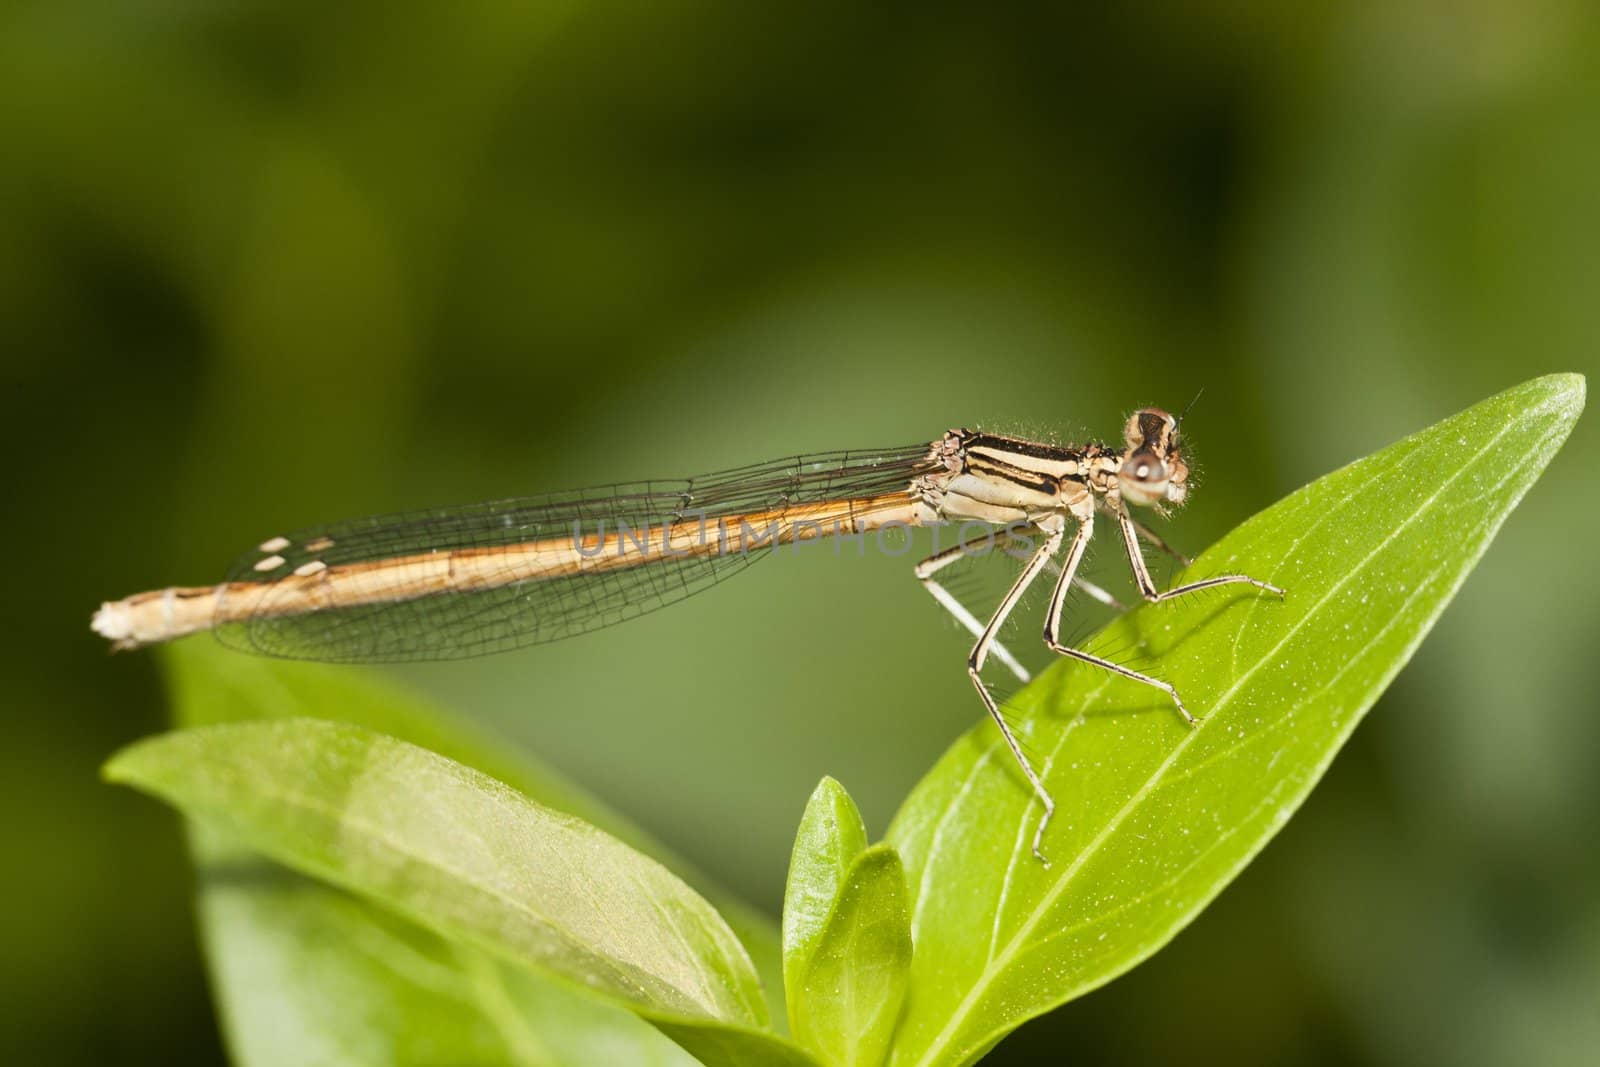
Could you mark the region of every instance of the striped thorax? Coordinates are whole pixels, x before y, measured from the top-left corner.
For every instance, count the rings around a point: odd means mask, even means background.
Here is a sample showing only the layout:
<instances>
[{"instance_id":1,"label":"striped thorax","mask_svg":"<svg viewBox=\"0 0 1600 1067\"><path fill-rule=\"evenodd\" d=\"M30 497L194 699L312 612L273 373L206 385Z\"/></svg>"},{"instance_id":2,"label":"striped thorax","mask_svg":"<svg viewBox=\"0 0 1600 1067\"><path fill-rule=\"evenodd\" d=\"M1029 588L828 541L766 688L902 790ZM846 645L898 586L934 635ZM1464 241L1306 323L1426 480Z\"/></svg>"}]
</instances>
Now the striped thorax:
<instances>
[{"instance_id":1,"label":"striped thorax","mask_svg":"<svg viewBox=\"0 0 1600 1067\"><path fill-rule=\"evenodd\" d=\"M1143 409L1131 415L1124 430L1125 449L1113 449L1103 445L1059 446L961 429L949 431L932 451L944 469L917 479L914 493L928 508L928 523L976 521L999 525L1036 524L1054 514L1082 522L1092 517L1097 496L1114 508L1125 502L1142 506L1180 505L1186 499L1188 468L1183 459L1177 433L1178 420L1160 409Z\"/></svg>"}]
</instances>

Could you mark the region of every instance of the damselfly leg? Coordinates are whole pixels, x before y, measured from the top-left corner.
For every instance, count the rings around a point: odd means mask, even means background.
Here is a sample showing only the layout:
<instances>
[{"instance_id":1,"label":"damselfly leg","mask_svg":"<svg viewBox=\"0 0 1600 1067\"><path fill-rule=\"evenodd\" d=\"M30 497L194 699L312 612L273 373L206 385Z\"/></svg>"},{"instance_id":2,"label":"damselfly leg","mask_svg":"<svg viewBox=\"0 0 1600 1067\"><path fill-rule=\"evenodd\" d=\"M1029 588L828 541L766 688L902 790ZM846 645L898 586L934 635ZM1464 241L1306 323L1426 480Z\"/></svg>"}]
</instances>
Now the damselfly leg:
<instances>
[{"instance_id":1,"label":"damselfly leg","mask_svg":"<svg viewBox=\"0 0 1600 1067\"><path fill-rule=\"evenodd\" d=\"M1087 510L1078 517L1078 526L1067 548L1047 610L1043 634L1044 642L1052 651L1157 689L1167 694L1187 723L1197 727L1201 720L1188 710L1173 684L1063 643L1060 636L1062 615L1068 591L1083 582L1076 575L1094 531L1094 510ZM1037 860L1049 866L1042 850L1043 836L1054 814L1054 802L1037 771L1032 767L980 678L986 646L1021 596L1047 565L1064 538L1061 531L1048 535L1045 545L1031 559L982 635L969 660L969 673L1009 747L1045 808L1033 836L1032 851ZM1282 588L1244 575L1220 575L1182 585L1164 592L1157 592L1139 547L1141 529L1123 510L1115 509L1136 584L1146 601L1161 602L1194 592L1230 584L1246 584L1283 596Z\"/></svg>"},{"instance_id":2,"label":"damselfly leg","mask_svg":"<svg viewBox=\"0 0 1600 1067\"><path fill-rule=\"evenodd\" d=\"M983 636L984 625L936 576L952 564L967 558L986 554L998 547L1005 554L1025 564L1033 554L1030 539L1014 536L1008 531L986 530L984 535L964 540L949 548L938 552L917 564L913 571L926 590L975 638ZM1126 611L1128 606L1098 585L1080 576L1074 576L1070 583L1098 602L1117 611ZM1031 680L1031 674L997 637L990 646L994 656L1024 684ZM1054 573L1060 574L1061 566L1052 559L1045 566Z\"/></svg>"},{"instance_id":3,"label":"damselfly leg","mask_svg":"<svg viewBox=\"0 0 1600 1067\"><path fill-rule=\"evenodd\" d=\"M1034 842L1034 855L1042 862L1048 865L1040 849L1039 838L1054 812L1054 799L1029 761L981 677L981 672L999 630L1013 609L1061 546L1064 535L1064 521L1060 515L1051 515L1039 526L1046 539L1032 556L1002 600L969 654L968 673L988 712L997 725L1013 756L1029 781L1044 807L1044 814Z\"/></svg>"},{"instance_id":4,"label":"damselfly leg","mask_svg":"<svg viewBox=\"0 0 1600 1067\"><path fill-rule=\"evenodd\" d=\"M984 626L935 576L952 564L967 557L987 553L995 546L997 535L991 530L986 530L984 536L964 540L921 561L914 569L916 577L939 604L943 607L975 637L983 637ZM1031 675L999 639L992 641L992 652L1023 684L1031 680Z\"/></svg>"},{"instance_id":5,"label":"damselfly leg","mask_svg":"<svg viewBox=\"0 0 1600 1067\"><path fill-rule=\"evenodd\" d=\"M1117 510L1117 515L1130 565L1143 598L1151 603L1174 599L1180 596L1227 584L1247 584L1282 597L1285 591L1277 586L1248 576L1233 574L1215 576L1193 582L1162 592L1157 591L1138 543L1138 526L1124 510Z\"/></svg>"},{"instance_id":6,"label":"damselfly leg","mask_svg":"<svg viewBox=\"0 0 1600 1067\"><path fill-rule=\"evenodd\" d=\"M1132 525L1138 536L1173 560L1181 567L1187 567L1192 563L1191 559L1168 544L1162 537L1145 525L1140 523L1125 512L1118 512L1105 498L1097 498L1097 509L1111 517L1124 518Z\"/></svg>"},{"instance_id":7,"label":"damselfly leg","mask_svg":"<svg viewBox=\"0 0 1600 1067\"><path fill-rule=\"evenodd\" d=\"M1189 725L1196 725L1200 721L1188 711L1173 686L1169 683L1118 664L1112 661L1066 645L1060 639L1060 625L1069 576L1078 564L1093 532L1092 517L1080 524L1069 551L1069 556L1048 608L1044 632L1044 641L1051 650L1074 659L1091 664L1121 676L1157 688L1168 694Z\"/></svg>"}]
</instances>

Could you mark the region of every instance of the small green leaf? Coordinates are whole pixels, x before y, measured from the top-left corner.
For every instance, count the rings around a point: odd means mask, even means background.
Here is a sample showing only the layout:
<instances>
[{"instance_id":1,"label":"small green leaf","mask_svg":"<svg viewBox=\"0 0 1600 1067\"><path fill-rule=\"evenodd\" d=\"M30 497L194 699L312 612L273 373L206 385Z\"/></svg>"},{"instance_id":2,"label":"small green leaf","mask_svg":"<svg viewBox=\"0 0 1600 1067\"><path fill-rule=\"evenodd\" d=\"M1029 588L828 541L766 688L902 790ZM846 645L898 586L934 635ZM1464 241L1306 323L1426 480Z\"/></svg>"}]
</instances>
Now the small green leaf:
<instances>
[{"instance_id":1,"label":"small green leaf","mask_svg":"<svg viewBox=\"0 0 1600 1067\"><path fill-rule=\"evenodd\" d=\"M1028 855L1038 811L992 724L985 722L956 744L913 792L889 831L907 862L914 897L912 984L891 1060L896 1066L972 1063L1017 1025L1114 978L1157 950L1204 908L1294 813L1361 718L1416 649L1501 525L1565 440L1584 405L1583 378L1559 374L1527 382L1317 481L1244 523L1196 561L1191 576L1243 572L1287 588L1287 600L1239 590L1142 607L1116 621L1091 647L1120 649L1175 686L1205 723L1190 730L1160 693L1083 664L1060 662L1008 706L1059 807L1043 846L1053 865L1047 869Z\"/></svg>"},{"instance_id":2,"label":"small green leaf","mask_svg":"<svg viewBox=\"0 0 1600 1067\"><path fill-rule=\"evenodd\" d=\"M792 1032L797 988L839 894L850 865L867 844L866 828L857 808L843 786L831 777L824 777L810 797L797 832L788 875L783 912L783 965L786 999Z\"/></svg>"},{"instance_id":3,"label":"small green leaf","mask_svg":"<svg viewBox=\"0 0 1600 1067\"><path fill-rule=\"evenodd\" d=\"M878 1067L887 1052L907 986L912 956L909 903L903 866L897 853L890 845L879 845L859 853L850 864L838 898L803 969L792 1003L794 1038L834 1067Z\"/></svg>"},{"instance_id":4,"label":"small green leaf","mask_svg":"<svg viewBox=\"0 0 1600 1067\"><path fill-rule=\"evenodd\" d=\"M107 764L106 776L158 795L205 823L288 866L363 894L443 934L506 960L562 978L627 1006L711 1063L805 1062L796 1049L764 1030L765 1004L750 959L714 910L667 870L584 822L542 807L493 779L415 746L356 727L315 720L286 720L200 728L151 739L126 748Z\"/></svg>"}]
</instances>

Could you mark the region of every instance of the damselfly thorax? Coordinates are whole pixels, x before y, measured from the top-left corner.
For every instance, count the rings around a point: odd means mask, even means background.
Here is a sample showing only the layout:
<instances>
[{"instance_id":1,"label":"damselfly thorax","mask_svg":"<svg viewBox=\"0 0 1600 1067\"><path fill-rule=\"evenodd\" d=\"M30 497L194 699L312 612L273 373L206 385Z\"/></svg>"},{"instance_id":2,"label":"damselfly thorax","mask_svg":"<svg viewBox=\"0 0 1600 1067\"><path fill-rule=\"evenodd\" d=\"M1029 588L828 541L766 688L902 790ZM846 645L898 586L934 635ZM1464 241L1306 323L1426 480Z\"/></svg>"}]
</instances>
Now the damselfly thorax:
<instances>
[{"instance_id":1,"label":"damselfly thorax","mask_svg":"<svg viewBox=\"0 0 1600 1067\"><path fill-rule=\"evenodd\" d=\"M102 604L91 626L121 650L211 629L231 647L272 656L342 662L386 662L467 657L561 639L637 616L707 588L783 545L902 527L960 525L965 540L917 565L915 573L932 595L977 637L968 659L968 674L1044 809L1034 840L1037 857L1054 805L980 675L991 653L1025 682L1029 674L996 636L1027 588L1048 568L1058 572L1045 620L1044 642L1057 652L1167 692L1186 721L1197 722L1169 684L1060 642L1061 615L1068 591L1078 586L1108 604L1115 600L1077 575L1098 514L1117 523L1140 594L1156 602L1215 586L1242 583L1282 595L1276 586L1242 575L1213 576L1158 593L1140 551L1140 537L1170 553L1164 542L1132 519L1129 506L1181 506L1189 490L1178 419L1158 409L1142 409L1127 420L1122 448L1096 444L1067 447L954 429L930 445L802 456L686 479L643 482L342 522L270 537L241 559L219 585L161 589ZM1029 545L1022 571L985 624L938 582L939 573L966 554Z\"/></svg>"}]
</instances>

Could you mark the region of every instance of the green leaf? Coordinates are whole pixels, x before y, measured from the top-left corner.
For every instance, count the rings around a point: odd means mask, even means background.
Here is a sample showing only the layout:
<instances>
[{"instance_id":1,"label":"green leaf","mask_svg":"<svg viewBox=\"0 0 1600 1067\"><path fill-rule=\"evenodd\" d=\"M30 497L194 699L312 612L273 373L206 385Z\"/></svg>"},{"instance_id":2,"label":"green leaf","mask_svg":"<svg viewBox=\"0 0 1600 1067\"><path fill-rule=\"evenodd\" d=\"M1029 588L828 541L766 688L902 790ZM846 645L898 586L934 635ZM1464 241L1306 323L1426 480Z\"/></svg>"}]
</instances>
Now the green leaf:
<instances>
[{"instance_id":1,"label":"green leaf","mask_svg":"<svg viewBox=\"0 0 1600 1067\"><path fill-rule=\"evenodd\" d=\"M770 918L712 883L706 875L516 745L474 729L380 673L348 666L332 666L241 655L202 635L161 649L176 722L187 727L264 719L315 718L349 722L417 745L494 777L541 804L579 817L661 862L708 898L740 937L760 973L772 1013L782 1016L779 934Z\"/></svg>"},{"instance_id":2,"label":"green leaf","mask_svg":"<svg viewBox=\"0 0 1600 1067\"><path fill-rule=\"evenodd\" d=\"M693 1061L680 1047L624 1009L573 991L563 983L499 963L475 949L448 942L368 901L276 866L221 835L191 824L190 845L198 881L197 916L221 1023L235 1064L271 1067L285 1063L437 1064L441 1061L580 1066L610 1062L686 1066ZM349 721L417 744L496 777L538 802L581 817L661 861L716 905L756 962L771 1009L782 1013L778 936L768 917L711 885L704 875L512 743L480 733L377 671L242 656L203 636L160 649L175 721L186 726L304 716Z\"/></svg>"},{"instance_id":3,"label":"green leaf","mask_svg":"<svg viewBox=\"0 0 1600 1067\"><path fill-rule=\"evenodd\" d=\"M665 1036L628 1011L502 961L474 947L452 941L351 894L286 869L196 826L192 830L196 851L206 855L198 913L210 955L212 978L232 1062L239 1067L354 1064L435 1065L440 1063L580 1067L598 1063L640 1064L649 1067L691 1067L696 1061Z\"/></svg>"},{"instance_id":4,"label":"green leaf","mask_svg":"<svg viewBox=\"0 0 1600 1067\"><path fill-rule=\"evenodd\" d=\"M797 832L787 880L783 913L783 965L786 1000L792 1032L798 989L811 954L816 947L845 880L850 864L867 846L866 829L858 809L842 785L830 777L823 778L810 797Z\"/></svg>"},{"instance_id":5,"label":"green leaf","mask_svg":"<svg viewBox=\"0 0 1600 1067\"><path fill-rule=\"evenodd\" d=\"M907 861L914 899L912 983L891 1060L896 1066L971 1063L1021 1023L1110 980L1156 951L1203 909L1291 816L1364 714L1412 654L1506 518L1565 440L1584 404L1583 378L1559 374L1523 384L1315 482L1247 521L1204 554L1191 569L1192 576L1241 571L1287 588L1287 600L1234 590L1141 608L1116 621L1092 646L1147 658L1149 671L1173 683L1204 724L1190 730L1160 693L1084 664L1061 662L1018 695L1009 708L1059 807L1044 844L1049 869L1030 858L1029 843L1039 812L992 724L984 722L955 745L911 794L888 834Z\"/></svg>"},{"instance_id":6,"label":"green leaf","mask_svg":"<svg viewBox=\"0 0 1600 1067\"><path fill-rule=\"evenodd\" d=\"M846 873L842 890L806 960L793 998L793 1032L797 1040L834 1067L877 1067L885 1058L905 994L912 957L909 904L903 865L893 846L879 845L856 854Z\"/></svg>"},{"instance_id":7,"label":"green leaf","mask_svg":"<svg viewBox=\"0 0 1600 1067\"><path fill-rule=\"evenodd\" d=\"M188 814L291 867L363 894L445 935L509 961L559 977L624 1004L711 1063L806 1062L798 1051L764 1030L765 1004L748 956L714 910L667 870L579 819L546 809L491 778L407 743L352 726L308 719L205 727L130 745L107 764L106 775L169 800Z\"/></svg>"}]
</instances>

